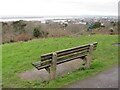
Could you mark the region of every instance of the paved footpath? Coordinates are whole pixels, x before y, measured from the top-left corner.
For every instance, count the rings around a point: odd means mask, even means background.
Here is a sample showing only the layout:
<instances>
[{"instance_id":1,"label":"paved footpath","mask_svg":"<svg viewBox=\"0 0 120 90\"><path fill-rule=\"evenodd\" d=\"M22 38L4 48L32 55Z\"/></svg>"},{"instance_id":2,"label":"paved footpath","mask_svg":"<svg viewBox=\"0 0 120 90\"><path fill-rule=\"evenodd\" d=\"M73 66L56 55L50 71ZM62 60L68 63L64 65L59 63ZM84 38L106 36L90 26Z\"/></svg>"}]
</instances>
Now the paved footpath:
<instances>
[{"instance_id":1,"label":"paved footpath","mask_svg":"<svg viewBox=\"0 0 120 90\"><path fill-rule=\"evenodd\" d=\"M109 69L99 73L96 75L83 80L78 81L72 84L65 87L66 88L118 88L118 66L115 66Z\"/></svg>"}]
</instances>

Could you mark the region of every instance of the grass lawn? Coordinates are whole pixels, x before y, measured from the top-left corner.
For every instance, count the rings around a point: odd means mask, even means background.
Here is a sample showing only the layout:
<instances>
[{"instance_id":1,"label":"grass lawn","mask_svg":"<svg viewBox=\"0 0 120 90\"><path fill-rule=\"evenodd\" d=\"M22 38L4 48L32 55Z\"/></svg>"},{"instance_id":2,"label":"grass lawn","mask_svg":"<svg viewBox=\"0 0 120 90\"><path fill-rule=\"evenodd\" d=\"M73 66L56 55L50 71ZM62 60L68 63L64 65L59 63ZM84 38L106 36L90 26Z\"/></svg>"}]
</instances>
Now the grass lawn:
<instances>
[{"instance_id":1,"label":"grass lawn","mask_svg":"<svg viewBox=\"0 0 120 90\"><path fill-rule=\"evenodd\" d=\"M112 43L114 43L118 42L118 36L116 35L92 35L94 36L90 36L72 37L52 38L42 39L33 40L28 42L19 42L15 43L7 44L2 45L2 73L3 87L6 88L14 87L15 88L43 88L41 87L48 88L52 87L50 88L62 87L65 85L67 85L77 80L80 80L85 78L96 74L97 73L118 63L118 48L117 46L113 46ZM40 55L58 50L60 50L76 46L87 44L94 42L98 42L98 46L96 50L93 53L93 59L94 59L91 66L91 69L83 70L77 70L68 75L67 74L63 77L57 77L56 80L55 80L48 82L44 82L37 80L33 81L23 80L18 77L17 74L24 71L29 70L34 68L31 64L31 63L39 60Z\"/></svg>"}]
</instances>

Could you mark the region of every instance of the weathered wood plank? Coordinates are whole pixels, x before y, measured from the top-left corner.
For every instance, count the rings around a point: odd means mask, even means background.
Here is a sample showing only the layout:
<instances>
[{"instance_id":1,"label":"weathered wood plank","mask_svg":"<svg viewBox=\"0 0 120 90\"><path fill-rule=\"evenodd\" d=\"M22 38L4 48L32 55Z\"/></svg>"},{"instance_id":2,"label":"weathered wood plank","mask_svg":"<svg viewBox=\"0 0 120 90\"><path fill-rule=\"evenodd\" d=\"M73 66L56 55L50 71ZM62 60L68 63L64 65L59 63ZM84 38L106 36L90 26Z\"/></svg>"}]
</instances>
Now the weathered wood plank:
<instances>
[{"instance_id":1,"label":"weathered wood plank","mask_svg":"<svg viewBox=\"0 0 120 90\"><path fill-rule=\"evenodd\" d=\"M41 61L47 60L48 59L52 59L52 53L47 54L41 55Z\"/></svg>"},{"instance_id":2,"label":"weathered wood plank","mask_svg":"<svg viewBox=\"0 0 120 90\"><path fill-rule=\"evenodd\" d=\"M81 47L81 46L75 48L67 49L67 52L65 48L65 50L57 51L56 52L58 55L58 57L65 54L74 53L74 52L81 51L85 49L90 49L88 47L90 46L88 45L89 46L85 46ZM47 60L48 59L52 59L52 53L48 53L48 54L41 55L41 61Z\"/></svg>"},{"instance_id":3,"label":"weathered wood plank","mask_svg":"<svg viewBox=\"0 0 120 90\"><path fill-rule=\"evenodd\" d=\"M87 50L88 52L89 48L90 47L85 47L87 48L83 48L72 50L67 52L57 53L58 55L58 57L64 56L75 53L81 52L85 50Z\"/></svg>"},{"instance_id":4,"label":"weathered wood plank","mask_svg":"<svg viewBox=\"0 0 120 90\"><path fill-rule=\"evenodd\" d=\"M58 51L56 51L58 55L59 54L61 53L73 51L79 49L79 50L84 48L88 48L90 46L88 45L82 45L84 46L80 46L72 48L62 50Z\"/></svg>"},{"instance_id":5,"label":"weathered wood plank","mask_svg":"<svg viewBox=\"0 0 120 90\"><path fill-rule=\"evenodd\" d=\"M50 64L46 64L48 65L40 66L41 65L37 66L36 67L38 70L50 67Z\"/></svg>"},{"instance_id":6,"label":"weathered wood plank","mask_svg":"<svg viewBox=\"0 0 120 90\"><path fill-rule=\"evenodd\" d=\"M62 50L58 51L55 52L58 54L58 57L66 54L73 53L78 51L82 51L84 49L89 48L90 44L85 44L87 45L84 45L72 48ZM48 60L48 59L52 59L52 53L47 53L49 54L45 54L41 55L41 61ZM96 43L93 43L94 47L94 51L95 50L97 46L97 42L95 42Z\"/></svg>"},{"instance_id":7,"label":"weathered wood plank","mask_svg":"<svg viewBox=\"0 0 120 90\"><path fill-rule=\"evenodd\" d=\"M83 45L72 48L64 49L65 50L56 51L56 53L66 51L71 49L80 48L88 46L90 46L90 44L85 44L87 45ZM50 55L51 57L52 55L52 53L46 53L48 54L44 54L40 56L42 57L46 56L45 57ZM92 43L94 46L98 46L96 45L99 43L96 42Z\"/></svg>"},{"instance_id":8,"label":"weathered wood plank","mask_svg":"<svg viewBox=\"0 0 120 90\"><path fill-rule=\"evenodd\" d=\"M76 49L72 51L65 52L57 54L59 58L60 57L70 55L75 53L82 52L85 50L89 51L87 50L89 50L88 46L87 48L80 49ZM53 58L50 56L45 56L47 57L43 57L42 56L41 61L51 60Z\"/></svg>"},{"instance_id":9,"label":"weathered wood plank","mask_svg":"<svg viewBox=\"0 0 120 90\"><path fill-rule=\"evenodd\" d=\"M65 58L76 57L74 56L85 54L86 53L87 55L88 51L89 50L84 50L84 51L73 53L68 54L61 56L58 57L58 60Z\"/></svg>"},{"instance_id":10,"label":"weathered wood plank","mask_svg":"<svg viewBox=\"0 0 120 90\"><path fill-rule=\"evenodd\" d=\"M82 54L84 55L79 55L75 57L72 57L68 59L64 59L57 62L57 64L59 64L70 61L80 58L84 57L88 54Z\"/></svg>"},{"instance_id":11,"label":"weathered wood plank","mask_svg":"<svg viewBox=\"0 0 120 90\"><path fill-rule=\"evenodd\" d=\"M33 66L37 66L37 65L41 64L41 61L36 62L32 63Z\"/></svg>"}]
</instances>

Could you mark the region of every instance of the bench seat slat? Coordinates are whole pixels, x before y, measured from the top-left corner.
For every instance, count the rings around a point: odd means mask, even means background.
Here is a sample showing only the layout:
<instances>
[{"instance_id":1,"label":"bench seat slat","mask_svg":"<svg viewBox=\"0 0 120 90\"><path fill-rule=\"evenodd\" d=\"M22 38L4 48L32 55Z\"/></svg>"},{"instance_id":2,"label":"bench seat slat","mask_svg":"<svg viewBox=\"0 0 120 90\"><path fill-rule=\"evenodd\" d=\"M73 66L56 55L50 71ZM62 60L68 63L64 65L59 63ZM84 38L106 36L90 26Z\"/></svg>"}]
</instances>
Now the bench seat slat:
<instances>
[{"instance_id":1,"label":"bench seat slat","mask_svg":"<svg viewBox=\"0 0 120 90\"><path fill-rule=\"evenodd\" d=\"M38 70L43 69L49 67L50 67L51 64L47 64L47 65L36 67Z\"/></svg>"},{"instance_id":2,"label":"bench seat slat","mask_svg":"<svg viewBox=\"0 0 120 90\"><path fill-rule=\"evenodd\" d=\"M41 61L36 62L32 63L33 66L36 66L41 64Z\"/></svg>"},{"instance_id":3,"label":"bench seat slat","mask_svg":"<svg viewBox=\"0 0 120 90\"><path fill-rule=\"evenodd\" d=\"M41 61L41 64L47 63L52 61L52 59L47 59L49 60Z\"/></svg>"},{"instance_id":4,"label":"bench seat slat","mask_svg":"<svg viewBox=\"0 0 120 90\"><path fill-rule=\"evenodd\" d=\"M33 63L32 64L33 66L38 67L44 66L45 64L49 64L52 60L51 58L50 60L44 61L41 62L41 61Z\"/></svg>"}]
</instances>

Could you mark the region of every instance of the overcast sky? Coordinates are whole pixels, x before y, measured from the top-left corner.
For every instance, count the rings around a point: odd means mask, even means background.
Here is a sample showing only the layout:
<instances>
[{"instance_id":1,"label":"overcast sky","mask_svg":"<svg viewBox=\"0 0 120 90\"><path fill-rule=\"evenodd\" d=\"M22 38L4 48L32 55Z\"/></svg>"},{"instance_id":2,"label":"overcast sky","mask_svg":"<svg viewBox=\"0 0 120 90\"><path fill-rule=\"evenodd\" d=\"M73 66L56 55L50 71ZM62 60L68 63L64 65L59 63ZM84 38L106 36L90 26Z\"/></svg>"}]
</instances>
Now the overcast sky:
<instances>
[{"instance_id":1,"label":"overcast sky","mask_svg":"<svg viewBox=\"0 0 120 90\"><path fill-rule=\"evenodd\" d=\"M32 16L42 16L47 15L45 16L58 15L117 15L118 13L118 1L120 0L0 0L0 16L7 15L7 16L10 15L19 16L17 15Z\"/></svg>"}]
</instances>

